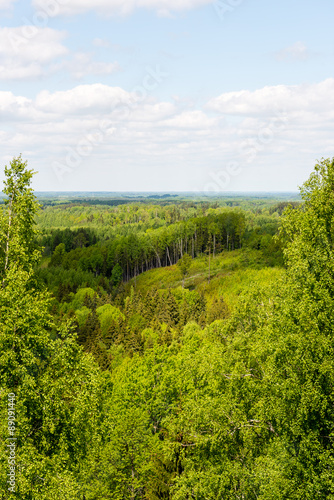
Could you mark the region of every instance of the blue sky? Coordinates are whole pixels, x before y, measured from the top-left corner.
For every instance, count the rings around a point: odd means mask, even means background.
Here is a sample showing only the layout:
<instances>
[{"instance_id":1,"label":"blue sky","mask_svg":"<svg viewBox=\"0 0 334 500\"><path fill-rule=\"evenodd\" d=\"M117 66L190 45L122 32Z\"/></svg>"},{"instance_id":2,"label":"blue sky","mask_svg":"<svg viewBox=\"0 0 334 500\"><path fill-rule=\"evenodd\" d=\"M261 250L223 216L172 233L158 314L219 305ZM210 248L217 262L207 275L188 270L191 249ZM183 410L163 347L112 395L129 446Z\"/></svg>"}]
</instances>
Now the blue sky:
<instances>
[{"instance_id":1,"label":"blue sky","mask_svg":"<svg viewBox=\"0 0 334 500\"><path fill-rule=\"evenodd\" d=\"M37 172L33 188L45 191L183 191L206 192L231 191L294 191L308 176L318 158L333 156L334 92L334 36L332 26L334 4L328 0L312 1L214 0L0 0L0 114L1 165L20 153Z\"/></svg>"}]
</instances>

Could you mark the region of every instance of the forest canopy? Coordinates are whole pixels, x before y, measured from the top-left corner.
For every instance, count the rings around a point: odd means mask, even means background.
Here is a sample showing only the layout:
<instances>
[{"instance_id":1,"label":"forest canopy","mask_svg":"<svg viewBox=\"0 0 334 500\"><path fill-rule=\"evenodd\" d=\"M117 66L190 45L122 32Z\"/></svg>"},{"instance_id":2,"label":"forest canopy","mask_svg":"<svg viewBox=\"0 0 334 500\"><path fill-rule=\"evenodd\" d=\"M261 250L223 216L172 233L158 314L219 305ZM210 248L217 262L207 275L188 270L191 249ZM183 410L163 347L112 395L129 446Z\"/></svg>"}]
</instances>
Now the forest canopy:
<instances>
[{"instance_id":1,"label":"forest canopy","mask_svg":"<svg viewBox=\"0 0 334 500\"><path fill-rule=\"evenodd\" d=\"M301 189L302 203L271 202L260 208L172 201L166 204L131 202L115 206L98 205L40 206L31 188L32 172L19 156L5 168L4 204L0 208L0 411L0 499L59 500L211 499L318 500L334 498L333 448L334 404L334 355L333 351L334 299L334 159L322 159Z\"/></svg>"}]
</instances>

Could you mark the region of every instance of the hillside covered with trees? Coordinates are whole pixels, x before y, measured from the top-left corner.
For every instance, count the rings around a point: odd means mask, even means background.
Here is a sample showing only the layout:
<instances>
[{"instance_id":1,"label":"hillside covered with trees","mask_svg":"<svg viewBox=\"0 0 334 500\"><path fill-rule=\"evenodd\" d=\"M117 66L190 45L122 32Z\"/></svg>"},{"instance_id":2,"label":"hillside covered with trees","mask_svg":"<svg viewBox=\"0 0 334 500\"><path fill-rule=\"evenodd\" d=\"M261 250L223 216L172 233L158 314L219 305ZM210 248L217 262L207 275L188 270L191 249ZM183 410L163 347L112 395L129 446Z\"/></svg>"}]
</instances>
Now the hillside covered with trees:
<instances>
[{"instance_id":1,"label":"hillside covered with trees","mask_svg":"<svg viewBox=\"0 0 334 500\"><path fill-rule=\"evenodd\" d=\"M261 204L244 201L238 205L221 201L158 198L115 203L77 202L39 204L30 186L33 173L19 156L5 168L4 204L0 206L0 411L0 499L55 500L233 500L317 500L334 499L333 449L334 405L334 354L333 350L334 300L334 160L321 160L301 189L302 202L273 200ZM8 423L15 405L15 426ZM15 436L15 447L8 448L9 438Z\"/></svg>"}]
</instances>

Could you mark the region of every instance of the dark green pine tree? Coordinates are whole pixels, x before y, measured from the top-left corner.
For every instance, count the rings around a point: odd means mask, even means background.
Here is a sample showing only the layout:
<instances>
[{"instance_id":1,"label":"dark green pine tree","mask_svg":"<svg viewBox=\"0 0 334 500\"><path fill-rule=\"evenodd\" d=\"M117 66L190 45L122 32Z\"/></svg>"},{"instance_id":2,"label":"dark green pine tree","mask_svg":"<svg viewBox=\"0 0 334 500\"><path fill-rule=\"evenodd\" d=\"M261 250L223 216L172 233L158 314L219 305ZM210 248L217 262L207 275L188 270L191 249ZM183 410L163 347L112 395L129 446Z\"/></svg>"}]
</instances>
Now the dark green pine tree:
<instances>
[{"instance_id":1,"label":"dark green pine tree","mask_svg":"<svg viewBox=\"0 0 334 500\"><path fill-rule=\"evenodd\" d=\"M147 291L147 292L145 296L143 301L142 301L144 309L143 313L146 319L150 322L155 318L157 309L158 309L159 303L159 298L160 300L158 289L154 287Z\"/></svg>"},{"instance_id":2,"label":"dark green pine tree","mask_svg":"<svg viewBox=\"0 0 334 500\"><path fill-rule=\"evenodd\" d=\"M85 349L90 352L93 352L95 344L96 344L100 336L101 331L100 330L100 325L98 316L94 308L89 314L85 323L82 328L80 328L78 339L81 345L83 345Z\"/></svg>"},{"instance_id":3,"label":"dark green pine tree","mask_svg":"<svg viewBox=\"0 0 334 500\"><path fill-rule=\"evenodd\" d=\"M177 303L173 294L171 290L169 289L166 295L165 301L169 316L169 322L170 326L174 327L178 324L179 320L179 309Z\"/></svg>"}]
</instances>

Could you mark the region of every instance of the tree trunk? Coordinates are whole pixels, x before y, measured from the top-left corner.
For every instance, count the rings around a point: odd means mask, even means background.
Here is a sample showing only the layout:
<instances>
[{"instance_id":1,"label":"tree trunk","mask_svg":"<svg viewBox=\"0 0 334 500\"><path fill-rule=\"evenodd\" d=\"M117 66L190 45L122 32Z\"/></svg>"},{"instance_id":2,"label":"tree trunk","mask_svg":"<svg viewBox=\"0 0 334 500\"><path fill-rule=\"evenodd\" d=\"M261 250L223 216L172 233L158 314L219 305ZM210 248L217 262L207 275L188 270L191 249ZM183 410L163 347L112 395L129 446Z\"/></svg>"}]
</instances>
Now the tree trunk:
<instances>
[{"instance_id":1,"label":"tree trunk","mask_svg":"<svg viewBox=\"0 0 334 500\"><path fill-rule=\"evenodd\" d=\"M172 262L170 256L168 247L167 245L166 251L166 255L167 255L171 266L172 266Z\"/></svg>"}]
</instances>

